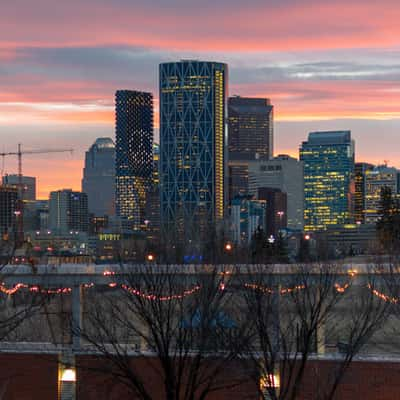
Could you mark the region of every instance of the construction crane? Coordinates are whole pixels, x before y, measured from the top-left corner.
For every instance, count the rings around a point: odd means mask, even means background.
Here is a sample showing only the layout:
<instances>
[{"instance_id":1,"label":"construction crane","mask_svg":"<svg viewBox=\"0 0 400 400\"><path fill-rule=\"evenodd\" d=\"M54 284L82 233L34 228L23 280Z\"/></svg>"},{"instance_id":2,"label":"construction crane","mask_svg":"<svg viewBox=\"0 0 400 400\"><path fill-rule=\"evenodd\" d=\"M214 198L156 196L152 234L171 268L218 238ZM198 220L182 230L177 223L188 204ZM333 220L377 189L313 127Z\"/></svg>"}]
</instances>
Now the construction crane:
<instances>
[{"instance_id":1,"label":"construction crane","mask_svg":"<svg viewBox=\"0 0 400 400\"><path fill-rule=\"evenodd\" d=\"M42 149L34 150L22 151L22 145L18 143L18 148L17 152L4 152L0 153L0 156L3 157L3 161L5 156L9 156L16 155L18 158L18 175L21 182L18 183L22 184L22 155L29 154L44 154L51 153L70 152L72 155L73 149Z\"/></svg>"},{"instance_id":2,"label":"construction crane","mask_svg":"<svg viewBox=\"0 0 400 400\"><path fill-rule=\"evenodd\" d=\"M18 160L18 186L19 198L15 213L17 220L16 245L20 245L24 242L23 219L23 195L22 172L22 156L28 154L44 154L53 153L70 152L72 155L73 149L43 149L22 151L22 145L18 143L18 150L15 152L1 152L0 155L3 159L2 165L4 170L4 158L7 156L17 156ZM2 172L3 175L3 169Z\"/></svg>"}]
</instances>

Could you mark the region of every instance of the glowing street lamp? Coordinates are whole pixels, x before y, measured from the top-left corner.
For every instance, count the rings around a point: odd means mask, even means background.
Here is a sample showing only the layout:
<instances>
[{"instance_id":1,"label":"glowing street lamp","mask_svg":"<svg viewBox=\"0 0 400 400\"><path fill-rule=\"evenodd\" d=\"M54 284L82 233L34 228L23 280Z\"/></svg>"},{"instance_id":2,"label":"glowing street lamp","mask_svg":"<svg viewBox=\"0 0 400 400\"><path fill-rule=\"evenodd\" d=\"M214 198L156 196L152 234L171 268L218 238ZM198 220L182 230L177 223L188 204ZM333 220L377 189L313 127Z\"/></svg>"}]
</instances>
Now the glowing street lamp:
<instances>
[{"instance_id":1,"label":"glowing street lamp","mask_svg":"<svg viewBox=\"0 0 400 400\"><path fill-rule=\"evenodd\" d=\"M229 252L232 250L232 244L230 243L226 243L225 246L225 250Z\"/></svg>"}]
</instances>

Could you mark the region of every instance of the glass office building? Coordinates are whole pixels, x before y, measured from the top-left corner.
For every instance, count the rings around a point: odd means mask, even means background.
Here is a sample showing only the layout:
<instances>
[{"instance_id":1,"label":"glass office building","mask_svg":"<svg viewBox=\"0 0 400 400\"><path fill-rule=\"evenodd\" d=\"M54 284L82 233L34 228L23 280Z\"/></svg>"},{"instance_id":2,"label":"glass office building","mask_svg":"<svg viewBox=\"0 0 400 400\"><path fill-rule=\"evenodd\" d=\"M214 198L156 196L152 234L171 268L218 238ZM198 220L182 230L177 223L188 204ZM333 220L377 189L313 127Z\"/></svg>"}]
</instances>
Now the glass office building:
<instances>
[{"instance_id":1,"label":"glass office building","mask_svg":"<svg viewBox=\"0 0 400 400\"><path fill-rule=\"evenodd\" d=\"M123 222L127 220L129 228L136 230L145 229L145 214L146 198L152 184L153 158L152 150L153 140L153 97L151 93L127 90L118 90L115 97L116 112L116 214Z\"/></svg>"},{"instance_id":2,"label":"glass office building","mask_svg":"<svg viewBox=\"0 0 400 400\"><path fill-rule=\"evenodd\" d=\"M228 99L228 121L229 139L228 143L229 151L229 160L253 160L258 159L269 160L273 155L273 106L268 98L250 98L235 96Z\"/></svg>"},{"instance_id":3,"label":"glass office building","mask_svg":"<svg viewBox=\"0 0 400 400\"><path fill-rule=\"evenodd\" d=\"M353 221L354 169L354 143L351 139L351 131L331 131L327 132L313 132L309 134L308 141L303 142L300 151L300 159L304 164L304 231L324 230L332 226L342 225Z\"/></svg>"},{"instance_id":4,"label":"glass office building","mask_svg":"<svg viewBox=\"0 0 400 400\"><path fill-rule=\"evenodd\" d=\"M227 65L221 63L186 60L188 61L164 63L160 65L160 184L161 220L163 233L175 232L178 239L195 237L223 219L224 215L226 196L225 192L226 166L226 125Z\"/></svg>"},{"instance_id":5,"label":"glass office building","mask_svg":"<svg viewBox=\"0 0 400 400\"><path fill-rule=\"evenodd\" d=\"M97 216L114 215L115 205L115 145L111 138L98 138L95 142L85 154L85 163L83 171L82 187L82 191L88 195L88 202L89 212Z\"/></svg>"}]
</instances>

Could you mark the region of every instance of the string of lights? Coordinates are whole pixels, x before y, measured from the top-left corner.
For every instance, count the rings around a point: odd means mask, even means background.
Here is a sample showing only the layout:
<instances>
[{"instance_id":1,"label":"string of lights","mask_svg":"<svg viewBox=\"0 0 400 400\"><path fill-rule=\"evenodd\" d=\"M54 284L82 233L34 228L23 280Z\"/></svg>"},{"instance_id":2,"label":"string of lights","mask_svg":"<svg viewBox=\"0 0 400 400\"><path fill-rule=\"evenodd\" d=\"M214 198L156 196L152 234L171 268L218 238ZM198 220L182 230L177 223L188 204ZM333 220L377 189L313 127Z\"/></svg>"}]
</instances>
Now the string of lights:
<instances>
[{"instance_id":1,"label":"string of lights","mask_svg":"<svg viewBox=\"0 0 400 400\"><path fill-rule=\"evenodd\" d=\"M367 284L368 288L372 291L373 294L386 302L391 302L389 303L395 304L399 303L400 299L390 296L387 295L382 292L378 291L378 290L373 288L371 284Z\"/></svg>"},{"instance_id":2,"label":"string of lights","mask_svg":"<svg viewBox=\"0 0 400 400\"><path fill-rule=\"evenodd\" d=\"M201 286L197 285L178 294L162 296L147 293L124 284L119 285L115 282L110 282L108 286L115 289L120 287L131 294L153 301L168 301L185 298L186 297L194 294L200 290ZM73 288L67 287L52 289L44 289L37 285L30 286L22 283L18 283L14 286L10 288L6 287L4 284L0 284L0 292L9 295L13 295L22 289L27 289L31 292L36 293L49 294L70 294ZM387 302L394 304L400 303L400 299L395 297L390 296L383 293L374 288L370 283L367 286L375 296ZM248 283L244 283L244 287L250 289L259 291L266 294L275 294L277 291L268 287L260 285ZM283 295L292 293L295 291L300 291L305 289L305 285L295 285L297 286L279 289L279 294ZM343 285L335 282L334 286L337 292L344 293L350 286L350 282ZM86 290L94 287L95 283L89 283L82 285ZM225 283L220 284L220 290L225 290Z\"/></svg>"},{"instance_id":3,"label":"string of lights","mask_svg":"<svg viewBox=\"0 0 400 400\"><path fill-rule=\"evenodd\" d=\"M195 286L191 289L186 290L181 293L182 294L177 294L165 296L158 296L154 294L148 294L144 293L137 289L130 287L126 285L121 285L122 288L132 294L146 299L154 301L155 300L164 301L168 301L177 299L181 299L185 297L189 296L200 290L202 288L199 286Z\"/></svg>"}]
</instances>

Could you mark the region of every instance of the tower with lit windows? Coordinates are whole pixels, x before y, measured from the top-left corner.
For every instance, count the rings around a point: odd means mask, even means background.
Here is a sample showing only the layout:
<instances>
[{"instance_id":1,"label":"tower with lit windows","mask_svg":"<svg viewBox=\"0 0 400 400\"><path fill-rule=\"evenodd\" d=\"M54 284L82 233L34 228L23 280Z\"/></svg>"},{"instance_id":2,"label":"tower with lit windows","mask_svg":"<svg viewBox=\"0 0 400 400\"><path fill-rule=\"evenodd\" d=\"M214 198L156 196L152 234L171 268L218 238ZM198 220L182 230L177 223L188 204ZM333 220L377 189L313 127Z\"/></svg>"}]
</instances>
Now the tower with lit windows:
<instances>
[{"instance_id":1,"label":"tower with lit windows","mask_svg":"<svg viewBox=\"0 0 400 400\"><path fill-rule=\"evenodd\" d=\"M226 197L226 127L227 65L222 63L186 60L186 61L164 63L160 65L160 187L161 221L163 233L170 235L174 233L177 240L185 239L190 240L218 224L224 217Z\"/></svg>"},{"instance_id":2,"label":"tower with lit windows","mask_svg":"<svg viewBox=\"0 0 400 400\"><path fill-rule=\"evenodd\" d=\"M153 97L151 93L127 90L118 90L115 95L116 119L116 214L123 221L127 221L129 226L135 230L145 229L145 214L146 198L152 183L153 159L152 149L153 141Z\"/></svg>"},{"instance_id":3,"label":"tower with lit windows","mask_svg":"<svg viewBox=\"0 0 400 400\"><path fill-rule=\"evenodd\" d=\"M303 142L300 149L300 158L304 165L304 230L308 231L323 230L333 226L341 225L352 222L354 210L353 204L354 188L354 143L351 138L351 131L330 131L326 132L311 132L308 137L308 141Z\"/></svg>"}]
</instances>

